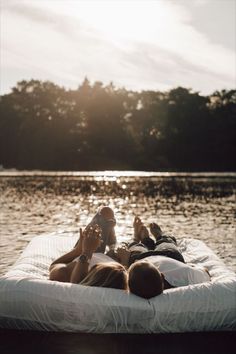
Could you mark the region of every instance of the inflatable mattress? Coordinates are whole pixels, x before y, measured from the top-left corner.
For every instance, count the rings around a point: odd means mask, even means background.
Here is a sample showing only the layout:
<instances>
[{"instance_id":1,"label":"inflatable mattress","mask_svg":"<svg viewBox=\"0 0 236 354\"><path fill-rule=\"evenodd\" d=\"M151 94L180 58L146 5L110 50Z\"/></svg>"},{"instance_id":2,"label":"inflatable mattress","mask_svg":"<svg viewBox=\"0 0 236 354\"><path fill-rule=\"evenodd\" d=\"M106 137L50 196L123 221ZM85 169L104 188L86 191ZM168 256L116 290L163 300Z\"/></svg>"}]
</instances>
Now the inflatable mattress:
<instances>
[{"instance_id":1,"label":"inflatable mattress","mask_svg":"<svg viewBox=\"0 0 236 354\"><path fill-rule=\"evenodd\" d=\"M0 278L0 328L8 328L53 331L106 333L159 333L230 330L236 329L236 280L235 273L226 267L222 261L201 241L193 239L181 239L179 245L187 262L203 265L209 270L211 277L211 282L171 289L154 298L147 300L121 290L82 286L77 284L54 282L48 280L48 268L52 261L72 248L76 241L76 237L44 235L35 237L28 245L18 260L6 275Z\"/></svg>"}]
</instances>

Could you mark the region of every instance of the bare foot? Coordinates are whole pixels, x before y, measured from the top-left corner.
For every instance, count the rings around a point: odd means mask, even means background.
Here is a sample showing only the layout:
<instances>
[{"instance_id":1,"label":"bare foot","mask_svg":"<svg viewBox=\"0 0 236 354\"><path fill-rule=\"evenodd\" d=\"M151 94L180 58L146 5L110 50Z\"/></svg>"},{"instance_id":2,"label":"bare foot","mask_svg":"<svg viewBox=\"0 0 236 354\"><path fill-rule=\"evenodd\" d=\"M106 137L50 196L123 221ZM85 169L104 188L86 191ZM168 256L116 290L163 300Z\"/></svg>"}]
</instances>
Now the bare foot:
<instances>
[{"instance_id":1,"label":"bare foot","mask_svg":"<svg viewBox=\"0 0 236 354\"><path fill-rule=\"evenodd\" d=\"M162 235L162 231L159 225L155 223L151 223L150 226L150 231L155 238L156 240L160 238Z\"/></svg>"},{"instance_id":2,"label":"bare foot","mask_svg":"<svg viewBox=\"0 0 236 354\"><path fill-rule=\"evenodd\" d=\"M149 232L146 226L144 225L143 224L140 230L139 236L140 238L141 243L144 239L149 238Z\"/></svg>"},{"instance_id":3,"label":"bare foot","mask_svg":"<svg viewBox=\"0 0 236 354\"><path fill-rule=\"evenodd\" d=\"M149 237L149 233L148 230L139 217L136 216L134 219L133 225L134 229L134 240L138 242L142 241L146 238Z\"/></svg>"},{"instance_id":4,"label":"bare foot","mask_svg":"<svg viewBox=\"0 0 236 354\"><path fill-rule=\"evenodd\" d=\"M143 225L142 221L141 220L138 216L135 216L133 224L134 232L134 240L138 242L140 241L140 232L141 228Z\"/></svg>"}]
</instances>

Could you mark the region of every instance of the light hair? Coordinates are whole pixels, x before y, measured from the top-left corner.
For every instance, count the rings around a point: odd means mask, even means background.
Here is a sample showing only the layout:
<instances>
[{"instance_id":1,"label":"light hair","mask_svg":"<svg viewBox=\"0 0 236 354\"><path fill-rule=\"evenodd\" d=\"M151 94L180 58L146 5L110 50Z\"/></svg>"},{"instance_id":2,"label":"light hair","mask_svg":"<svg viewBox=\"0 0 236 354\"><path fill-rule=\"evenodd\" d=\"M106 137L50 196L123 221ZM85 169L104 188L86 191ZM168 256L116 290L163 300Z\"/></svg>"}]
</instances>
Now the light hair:
<instances>
[{"instance_id":1,"label":"light hair","mask_svg":"<svg viewBox=\"0 0 236 354\"><path fill-rule=\"evenodd\" d=\"M129 283L128 281L130 291L134 294L143 298L148 299L160 295L163 291L164 286L163 281L163 276L156 267L152 264L148 262L142 261L138 261L130 266L128 273L129 273Z\"/></svg>"},{"instance_id":2,"label":"light hair","mask_svg":"<svg viewBox=\"0 0 236 354\"><path fill-rule=\"evenodd\" d=\"M128 288L128 276L125 267L120 264L113 262L107 263L98 263L92 267L87 275L80 284L82 285L102 287L127 290Z\"/></svg>"}]
</instances>

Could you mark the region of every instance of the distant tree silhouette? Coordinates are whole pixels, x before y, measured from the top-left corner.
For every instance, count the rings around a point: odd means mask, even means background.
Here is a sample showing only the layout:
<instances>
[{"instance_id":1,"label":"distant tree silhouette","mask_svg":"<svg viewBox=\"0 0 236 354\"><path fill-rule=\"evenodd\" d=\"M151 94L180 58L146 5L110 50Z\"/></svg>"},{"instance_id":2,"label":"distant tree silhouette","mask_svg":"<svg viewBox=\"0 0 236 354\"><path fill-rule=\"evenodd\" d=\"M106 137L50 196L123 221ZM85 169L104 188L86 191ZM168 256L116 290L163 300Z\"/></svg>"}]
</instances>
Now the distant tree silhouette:
<instances>
[{"instance_id":1,"label":"distant tree silhouette","mask_svg":"<svg viewBox=\"0 0 236 354\"><path fill-rule=\"evenodd\" d=\"M235 171L236 111L236 90L218 91L209 96L203 96L186 88L178 87L167 92L153 91L136 92L117 88L111 83L105 87L101 82L90 83L86 77L77 90L67 90L52 83L37 80L21 81L13 88L11 93L1 97L0 106L0 162L5 168L63 170L125 169L194 171L198 170Z\"/></svg>"}]
</instances>

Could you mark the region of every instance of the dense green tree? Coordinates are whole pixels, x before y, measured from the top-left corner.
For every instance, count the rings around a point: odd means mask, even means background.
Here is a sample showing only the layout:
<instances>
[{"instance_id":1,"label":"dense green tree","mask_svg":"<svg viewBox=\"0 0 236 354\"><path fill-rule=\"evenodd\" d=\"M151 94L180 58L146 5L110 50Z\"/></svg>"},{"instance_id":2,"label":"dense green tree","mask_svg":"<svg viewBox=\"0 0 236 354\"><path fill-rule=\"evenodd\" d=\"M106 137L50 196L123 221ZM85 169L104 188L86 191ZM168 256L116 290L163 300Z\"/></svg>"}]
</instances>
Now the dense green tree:
<instances>
[{"instance_id":1,"label":"dense green tree","mask_svg":"<svg viewBox=\"0 0 236 354\"><path fill-rule=\"evenodd\" d=\"M173 89L168 92L150 91L135 92L117 88L111 83L105 87L101 82L90 83L86 77L77 90L67 90L50 82L42 82L38 80L20 81L10 94L1 96L0 107L0 164L7 168L64 170L122 169L157 170L228 170L235 171L236 90L217 91L208 97L181 87Z\"/></svg>"}]
</instances>

